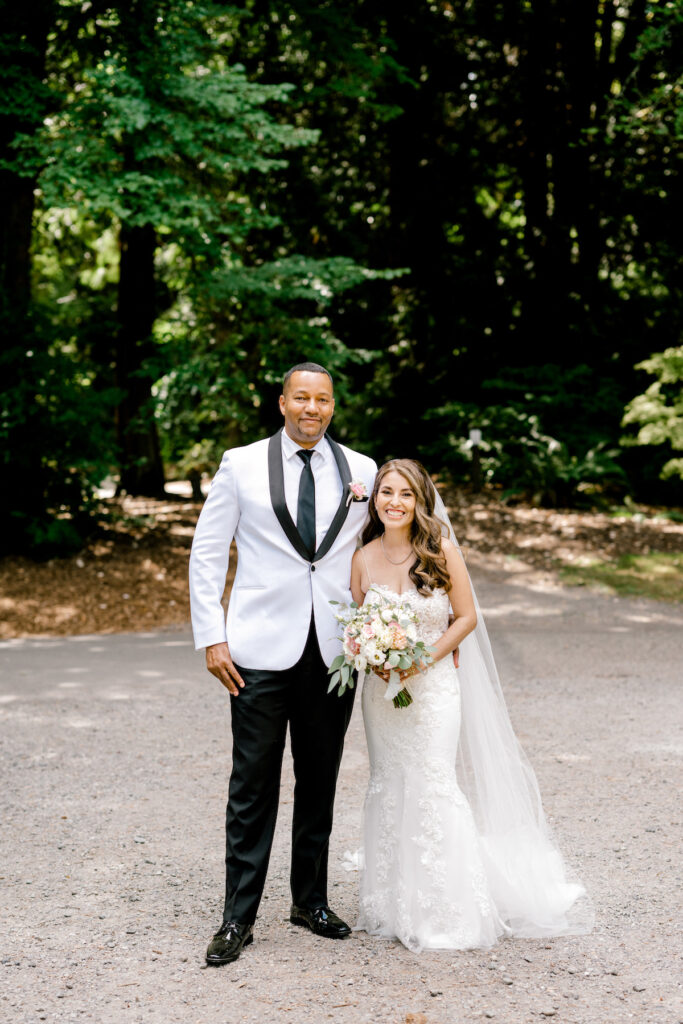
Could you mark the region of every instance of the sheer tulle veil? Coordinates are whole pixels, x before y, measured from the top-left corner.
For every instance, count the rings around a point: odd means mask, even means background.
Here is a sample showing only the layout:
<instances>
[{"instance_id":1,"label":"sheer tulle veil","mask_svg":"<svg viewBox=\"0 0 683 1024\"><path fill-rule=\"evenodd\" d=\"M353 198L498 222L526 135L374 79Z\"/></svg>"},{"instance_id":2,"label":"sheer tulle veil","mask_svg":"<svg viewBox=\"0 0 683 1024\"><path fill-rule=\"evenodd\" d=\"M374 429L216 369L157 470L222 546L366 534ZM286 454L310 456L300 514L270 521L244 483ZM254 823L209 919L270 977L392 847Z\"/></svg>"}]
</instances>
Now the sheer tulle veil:
<instances>
[{"instance_id":1,"label":"sheer tulle veil","mask_svg":"<svg viewBox=\"0 0 683 1024\"><path fill-rule=\"evenodd\" d=\"M481 609L472 587L478 618L476 629L461 643L458 673L461 694L462 718L457 767L458 782L470 803L480 835L487 874L494 901L512 936L531 937L586 933L591 930L594 918L591 902L583 886L569 871L545 818L537 779L512 728ZM459 546L443 501L435 487L435 514L443 524L443 534Z\"/></svg>"}]
</instances>

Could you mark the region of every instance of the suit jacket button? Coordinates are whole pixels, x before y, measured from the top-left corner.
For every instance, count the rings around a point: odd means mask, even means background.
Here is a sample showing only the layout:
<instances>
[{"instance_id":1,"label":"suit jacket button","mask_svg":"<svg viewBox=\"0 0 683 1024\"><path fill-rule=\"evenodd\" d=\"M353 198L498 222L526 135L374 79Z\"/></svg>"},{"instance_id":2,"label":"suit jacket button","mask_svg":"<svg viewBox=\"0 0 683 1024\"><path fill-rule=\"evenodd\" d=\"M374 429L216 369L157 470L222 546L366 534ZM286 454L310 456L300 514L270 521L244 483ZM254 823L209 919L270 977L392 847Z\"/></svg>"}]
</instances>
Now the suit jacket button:
<instances>
[{"instance_id":1,"label":"suit jacket button","mask_svg":"<svg viewBox=\"0 0 683 1024\"><path fill-rule=\"evenodd\" d=\"M313 563L311 566L311 571L314 572L316 568L316 567Z\"/></svg>"}]
</instances>

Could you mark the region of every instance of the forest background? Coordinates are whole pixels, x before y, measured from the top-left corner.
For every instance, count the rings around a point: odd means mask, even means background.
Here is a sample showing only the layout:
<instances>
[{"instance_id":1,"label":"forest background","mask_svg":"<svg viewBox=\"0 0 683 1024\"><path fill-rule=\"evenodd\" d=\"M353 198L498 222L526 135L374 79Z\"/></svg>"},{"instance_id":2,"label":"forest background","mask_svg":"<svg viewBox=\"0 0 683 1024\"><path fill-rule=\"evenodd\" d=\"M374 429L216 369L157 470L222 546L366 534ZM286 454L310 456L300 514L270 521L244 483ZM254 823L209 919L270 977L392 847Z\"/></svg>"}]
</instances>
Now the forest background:
<instances>
[{"instance_id":1,"label":"forest background","mask_svg":"<svg viewBox=\"0 0 683 1024\"><path fill-rule=\"evenodd\" d=\"M276 402L283 370L305 357L329 366L336 383L335 436L377 457L415 456L451 480L468 481L478 473L506 499L523 498L547 506L603 505L636 499L673 507L681 501L683 433L682 259L683 9L678 3L637 0L506 0L500 3L266 0L227 4L171 0L28 0L2 4L0 142L0 448L2 452L1 550L42 556L78 549L103 512L96 493L107 476L127 495L161 496L168 477L190 477L197 497L201 473L213 472L225 447L250 442L280 425ZM474 427L483 433L476 454L468 436Z\"/></svg>"}]
</instances>

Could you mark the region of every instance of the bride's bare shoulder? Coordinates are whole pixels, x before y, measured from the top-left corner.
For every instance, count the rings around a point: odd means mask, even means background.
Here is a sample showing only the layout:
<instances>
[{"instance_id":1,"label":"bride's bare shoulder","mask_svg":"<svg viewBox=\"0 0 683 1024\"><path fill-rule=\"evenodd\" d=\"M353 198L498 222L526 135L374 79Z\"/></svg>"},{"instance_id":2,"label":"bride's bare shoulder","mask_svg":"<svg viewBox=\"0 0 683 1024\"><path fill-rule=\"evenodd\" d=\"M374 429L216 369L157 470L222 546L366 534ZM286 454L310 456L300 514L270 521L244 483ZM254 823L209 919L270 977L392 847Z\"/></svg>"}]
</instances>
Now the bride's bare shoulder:
<instances>
[{"instance_id":1,"label":"bride's bare shoulder","mask_svg":"<svg viewBox=\"0 0 683 1024\"><path fill-rule=\"evenodd\" d=\"M458 544L454 543L448 538L442 538L442 551L445 557L448 571L453 580L463 578L467 578L467 573L464 556L462 550Z\"/></svg>"},{"instance_id":2,"label":"bride's bare shoulder","mask_svg":"<svg viewBox=\"0 0 683 1024\"><path fill-rule=\"evenodd\" d=\"M361 550L366 554L375 552L375 551L380 549L380 542L379 538L375 538L366 544L362 546Z\"/></svg>"},{"instance_id":3,"label":"bride's bare shoulder","mask_svg":"<svg viewBox=\"0 0 683 1024\"><path fill-rule=\"evenodd\" d=\"M379 539L375 538L359 549L365 562L371 565L376 565L381 558L381 551Z\"/></svg>"}]
</instances>

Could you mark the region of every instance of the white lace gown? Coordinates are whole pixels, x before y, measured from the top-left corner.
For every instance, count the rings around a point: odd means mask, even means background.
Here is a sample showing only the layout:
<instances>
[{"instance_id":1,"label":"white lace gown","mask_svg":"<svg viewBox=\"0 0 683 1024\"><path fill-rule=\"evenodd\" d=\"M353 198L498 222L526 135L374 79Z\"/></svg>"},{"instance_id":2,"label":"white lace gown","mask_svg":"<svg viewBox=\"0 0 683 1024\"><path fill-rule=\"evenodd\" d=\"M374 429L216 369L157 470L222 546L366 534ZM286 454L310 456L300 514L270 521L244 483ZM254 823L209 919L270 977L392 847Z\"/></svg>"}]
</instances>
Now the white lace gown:
<instances>
[{"instance_id":1,"label":"white lace gown","mask_svg":"<svg viewBox=\"0 0 683 1024\"><path fill-rule=\"evenodd\" d=\"M387 938L398 938L408 949L462 949L491 946L509 930L499 916L490 891L480 841L471 810L456 780L456 758L461 716L458 674L449 655L409 682L415 700L409 707L397 709L385 696L386 684L372 672L366 675L361 698L371 771L364 809L364 850L361 860L360 911L356 929ZM443 589L425 597L412 589L399 596L418 613L420 639L433 644L447 629L451 603ZM366 604L373 600L372 590L399 597L387 588L373 583L366 596Z\"/></svg>"}]
</instances>

